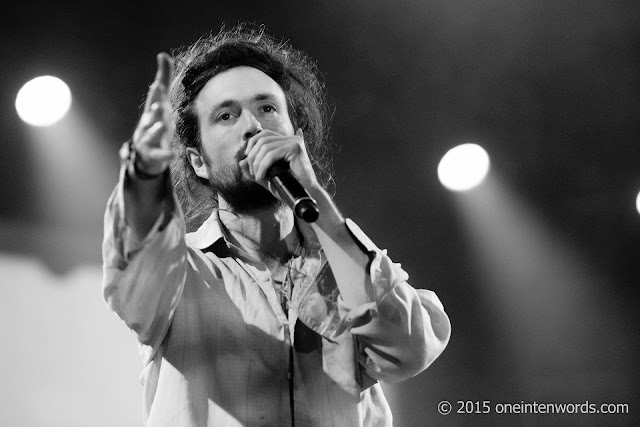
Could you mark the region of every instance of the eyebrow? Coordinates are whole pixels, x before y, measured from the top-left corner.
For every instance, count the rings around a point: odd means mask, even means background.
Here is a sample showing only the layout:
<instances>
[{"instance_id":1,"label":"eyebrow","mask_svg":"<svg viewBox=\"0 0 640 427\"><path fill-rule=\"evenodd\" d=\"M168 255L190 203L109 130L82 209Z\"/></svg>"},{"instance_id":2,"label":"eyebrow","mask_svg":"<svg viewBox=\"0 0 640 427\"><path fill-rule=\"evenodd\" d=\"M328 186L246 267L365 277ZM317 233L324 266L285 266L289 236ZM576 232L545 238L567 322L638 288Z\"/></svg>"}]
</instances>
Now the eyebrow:
<instances>
[{"instance_id":1,"label":"eyebrow","mask_svg":"<svg viewBox=\"0 0 640 427\"><path fill-rule=\"evenodd\" d=\"M250 102L254 102L267 100L271 100L276 102L279 101L277 96L272 93L259 93L252 98ZM238 102L237 100L227 99L213 106L212 113L220 109L228 107L237 104Z\"/></svg>"}]
</instances>

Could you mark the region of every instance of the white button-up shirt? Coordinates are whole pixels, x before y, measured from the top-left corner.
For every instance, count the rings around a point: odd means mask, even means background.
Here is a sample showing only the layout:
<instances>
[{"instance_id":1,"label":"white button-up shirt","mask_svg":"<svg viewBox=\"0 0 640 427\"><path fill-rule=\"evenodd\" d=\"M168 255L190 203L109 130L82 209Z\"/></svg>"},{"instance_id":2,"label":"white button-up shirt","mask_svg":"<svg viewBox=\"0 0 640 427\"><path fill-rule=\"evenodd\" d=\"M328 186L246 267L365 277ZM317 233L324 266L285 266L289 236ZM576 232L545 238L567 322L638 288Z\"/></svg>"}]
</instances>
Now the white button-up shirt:
<instances>
[{"instance_id":1,"label":"white button-up shirt","mask_svg":"<svg viewBox=\"0 0 640 427\"><path fill-rule=\"evenodd\" d=\"M250 425L279 426L389 426L393 417L377 380L399 381L421 372L442 352L449 339L450 325L441 303L432 291L414 289L406 283L407 274L372 243L352 221L346 221L352 235L371 256L370 273L376 295L376 301L349 310L343 305L331 270L312 228L301 222L296 224L303 238L302 253L292 261L289 271L292 291L285 313L268 268L225 240L215 211L195 233L186 233L183 216L174 198L143 242L135 241L124 219L123 189L126 178L122 172L120 182L109 200L105 220L105 236L103 245L104 277L103 289L106 303L137 335L144 367L141 376L144 393L144 418L147 426L229 426Z\"/></svg>"}]
</instances>

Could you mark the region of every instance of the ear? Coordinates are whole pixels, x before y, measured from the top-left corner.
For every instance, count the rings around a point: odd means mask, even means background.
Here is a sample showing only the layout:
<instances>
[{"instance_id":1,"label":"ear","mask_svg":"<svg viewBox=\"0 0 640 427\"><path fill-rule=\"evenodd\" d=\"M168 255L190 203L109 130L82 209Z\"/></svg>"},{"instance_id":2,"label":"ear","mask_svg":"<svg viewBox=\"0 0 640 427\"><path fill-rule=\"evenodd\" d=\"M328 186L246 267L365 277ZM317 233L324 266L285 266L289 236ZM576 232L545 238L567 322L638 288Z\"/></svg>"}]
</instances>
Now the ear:
<instances>
[{"instance_id":1,"label":"ear","mask_svg":"<svg viewBox=\"0 0 640 427\"><path fill-rule=\"evenodd\" d=\"M189 161L197 176L208 180L209 176L208 169L203 157L196 148L187 148L187 153Z\"/></svg>"}]
</instances>

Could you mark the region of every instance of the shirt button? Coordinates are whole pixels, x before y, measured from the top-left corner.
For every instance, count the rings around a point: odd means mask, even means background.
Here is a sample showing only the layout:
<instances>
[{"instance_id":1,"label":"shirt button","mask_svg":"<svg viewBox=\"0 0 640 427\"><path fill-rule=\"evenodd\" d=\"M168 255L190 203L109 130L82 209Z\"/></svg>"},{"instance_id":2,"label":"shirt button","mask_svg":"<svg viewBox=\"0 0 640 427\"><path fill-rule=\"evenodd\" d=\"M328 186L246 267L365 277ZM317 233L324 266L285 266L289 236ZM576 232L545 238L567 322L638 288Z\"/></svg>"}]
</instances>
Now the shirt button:
<instances>
[{"instance_id":1,"label":"shirt button","mask_svg":"<svg viewBox=\"0 0 640 427\"><path fill-rule=\"evenodd\" d=\"M262 281L266 282L270 281L270 277L265 275L266 276L262 276L261 279Z\"/></svg>"},{"instance_id":2,"label":"shirt button","mask_svg":"<svg viewBox=\"0 0 640 427\"><path fill-rule=\"evenodd\" d=\"M288 380L291 381L292 379L292 374L289 372L287 375Z\"/></svg>"}]
</instances>

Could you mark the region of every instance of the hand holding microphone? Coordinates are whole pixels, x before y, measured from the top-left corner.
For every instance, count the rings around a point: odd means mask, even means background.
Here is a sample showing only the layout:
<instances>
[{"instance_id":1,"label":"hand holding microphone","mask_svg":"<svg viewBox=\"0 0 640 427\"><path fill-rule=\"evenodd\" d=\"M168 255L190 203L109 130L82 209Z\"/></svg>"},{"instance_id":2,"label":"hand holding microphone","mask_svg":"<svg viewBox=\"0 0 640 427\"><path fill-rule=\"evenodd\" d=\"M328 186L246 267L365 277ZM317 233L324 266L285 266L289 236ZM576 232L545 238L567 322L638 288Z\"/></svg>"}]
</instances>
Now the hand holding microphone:
<instances>
[{"instance_id":1,"label":"hand holding microphone","mask_svg":"<svg viewBox=\"0 0 640 427\"><path fill-rule=\"evenodd\" d=\"M288 163L280 161L272 165L267 171L266 175L268 180L278 193L283 201L285 201L293 210L298 217L309 223L315 222L320 214L315 200L309 194L292 173Z\"/></svg>"},{"instance_id":2,"label":"hand holding microphone","mask_svg":"<svg viewBox=\"0 0 640 427\"><path fill-rule=\"evenodd\" d=\"M257 182L261 182L290 206L298 217L309 223L316 221L319 215L319 211L316 202L305 189L318 184L309 158L305 149L301 129L293 136L284 136L270 130L260 130L250 139L245 152L247 158L241 161L241 166L247 170Z\"/></svg>"}]
</instances>

